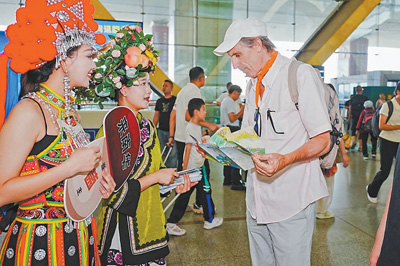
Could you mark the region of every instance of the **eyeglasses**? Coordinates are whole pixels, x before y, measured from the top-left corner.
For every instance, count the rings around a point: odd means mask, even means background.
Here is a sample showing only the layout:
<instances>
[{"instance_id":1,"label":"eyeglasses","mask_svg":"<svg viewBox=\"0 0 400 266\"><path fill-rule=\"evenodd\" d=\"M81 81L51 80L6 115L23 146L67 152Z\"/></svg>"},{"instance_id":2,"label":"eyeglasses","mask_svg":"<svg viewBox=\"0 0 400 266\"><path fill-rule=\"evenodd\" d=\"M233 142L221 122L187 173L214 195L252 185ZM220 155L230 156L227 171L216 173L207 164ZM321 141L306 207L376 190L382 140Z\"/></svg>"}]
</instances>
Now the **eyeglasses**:
<instances>
[{"instance_id":1,"label":"eyeglasses","mask_svg":"<svg viewBox=\"0 0 400 266\"><path fill-rule=\"evenodd\" d=\"M257 134L257 135L261 137L262 126L262 122L260 110L259 111L260 107L255 110L254 117L255 126L254 124L254 130ZM275 128L271 113L276 111L274 111L269 109L267 111L267 121L268 119L271 123L273 129L276 134L284 134L284 132L278 132Z\"/></svg>"},{"instance_id":2,"label":"eyeglasses","mask_svg":"<svg viewBox=\"0 0 400 266\"><path fill-rule=\"evenodd\" d=\"M254 118L255 123L254 128L254 130L258 136L261 136L261 130L262 126L261 113L260 114L259 109L258 107L255 111Z\"/></svg>"},{"instance_id":3,"label":"eyeglasses","mask_svg":"<svg viewBox=\"0 0 400 266\"><path fill-rule=\"evenodd\" d=\"M276 134L284 134L284 132L280 132L276 131L273 120L271 114L272 112L276 112L274 111L273 111L269 109L267 111L267 120L270 120L271 124L273 129Z\"/></svg>"}]
</instances>

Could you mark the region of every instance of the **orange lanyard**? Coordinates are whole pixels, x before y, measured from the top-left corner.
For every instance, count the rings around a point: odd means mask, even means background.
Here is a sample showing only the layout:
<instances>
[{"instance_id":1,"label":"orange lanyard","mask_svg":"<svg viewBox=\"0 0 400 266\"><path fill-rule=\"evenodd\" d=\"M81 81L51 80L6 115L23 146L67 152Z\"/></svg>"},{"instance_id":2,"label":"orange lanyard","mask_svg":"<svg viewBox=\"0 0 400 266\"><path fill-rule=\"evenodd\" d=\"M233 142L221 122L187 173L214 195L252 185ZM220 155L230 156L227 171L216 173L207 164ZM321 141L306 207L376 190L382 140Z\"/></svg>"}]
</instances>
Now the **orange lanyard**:
<instances>
[{"instance_id":1,"label":"orange lanyard","mask_svg":"<svg viewBox=\"0 0 400 266\"><path fill-rule=\"evenodd\" d=\"M259 107L258 103L259 101L261 85L263 87L262 89L264 93L264 87L262 84L262 80L264 77L268 72L270 68L273 64L276 58L278 53L274 50L272 50L270 59L268 60L264 66L261 71L257 76L256 91L256 96L255 101L257 108Z\"/></svg>"}]
</instances>

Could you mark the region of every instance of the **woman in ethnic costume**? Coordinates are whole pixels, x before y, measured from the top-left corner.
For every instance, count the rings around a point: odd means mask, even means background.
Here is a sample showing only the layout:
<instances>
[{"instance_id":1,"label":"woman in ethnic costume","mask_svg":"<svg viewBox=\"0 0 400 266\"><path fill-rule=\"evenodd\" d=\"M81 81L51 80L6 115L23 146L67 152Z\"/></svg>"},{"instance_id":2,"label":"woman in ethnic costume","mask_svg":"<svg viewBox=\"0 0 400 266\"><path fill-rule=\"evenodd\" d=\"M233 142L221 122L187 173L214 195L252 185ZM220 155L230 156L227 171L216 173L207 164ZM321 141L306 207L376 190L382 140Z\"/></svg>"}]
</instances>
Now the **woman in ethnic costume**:
<instances>
[{"instance_id":1,"label":"woman in ethnic costume","mask_svg":"<svg viewBox=\"0 0 400 266\"><path fill-rule=\"evenodd\" d=\"M99 249L102 265L166 265L165 258L169 252L167 244L168 240L165 227L165 217L160 198L159 183L167 185L174 182L176 174L174 169L159 169L164 167L162 161L159 141L153 123L142 116L139 110L148 107L151 90L149 84L149 72L154 70L158 52L154 50L151 40L152 35L144 35L140 26L125 26L110 43L111 47L106 53L99 57L98 68L94 77L96 92L99 96L115 100L121 106L127 106L135 113L139 125L141 140L138 157L133 170L133 174L118 192L114 192L110 198L102 201L101 209L97 220L99 228ZM186 175L185 183L177 187L177 192L182 193L190 190L190 180ZM100 130L100 135L104 132Z\"/></svg>"},{"instance_id":2,"label":"woman in ethnic costume","mask_svg":"<svg viewBox=\"0 0 400 266\"><path fill-rule=\"evenodd\" d=\"M1 58L1 82L7 79L4 70L9 59L11 68L22 75L22 95L26 94L12 110L0 132L0 206L10 203L19 203L15 220L11 224L0 250L0 265L101 265L97 248L97 231L94 218L90 217L80 223L74 223L68 219L64 206L64 180L77 174L91 171L102 159L98 148L84 148L88 141L87 137L79 123L78 113L70 106L73 99L70 95L71 88L89 85L90 75L95 68L92 57L95 47L97 25L92 18L93 6L89 5L89 0L82 0L78 3L74 0L26 0L26 6L17 10L17 23L8 27L7 32L10 42L5 49L5 54ZM100 190L103 197L109 197L116 186L108 170L104 170ZM100 36L96 41L101 42L104 37Z\"/></svg>"}]
</instances>

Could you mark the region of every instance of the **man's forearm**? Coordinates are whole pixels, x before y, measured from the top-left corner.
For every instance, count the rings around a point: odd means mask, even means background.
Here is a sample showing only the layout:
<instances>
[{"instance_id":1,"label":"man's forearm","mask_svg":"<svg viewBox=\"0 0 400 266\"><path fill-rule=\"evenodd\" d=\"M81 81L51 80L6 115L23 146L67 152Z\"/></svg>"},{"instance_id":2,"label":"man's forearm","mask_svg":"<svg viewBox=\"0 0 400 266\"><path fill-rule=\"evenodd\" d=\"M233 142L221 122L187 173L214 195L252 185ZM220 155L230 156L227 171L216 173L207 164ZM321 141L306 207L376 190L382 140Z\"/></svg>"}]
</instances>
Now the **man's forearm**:
<instances>
[{"instance_id":1,"label":"man's forearm","mask_svg":"<svg viewBox=\"0 0 400 266\"><path fill-rule=\"evenodd\" d=\"M156 128L158 123L159 117L159 111L155 111L153 118L153 123Z\"/></svg>"},{"instance_id":2,"label":"man's forearm","mask_svg":"<svg viewBox=\"0 0 400 266\"><path fill-rule=\"evenodd\" d=\"M318 135L294 151L290 153L284 155L285 164L288 165L298 162L310 160L317 158L325 154L329 151L330 145L330 131Z\"/></svg>"},{"instance_id":3,"label":"man's forearm","mask_svg":"<svg viewBox=\"0 0 400 266\"><path fill-rule=\"evenodd\" d=\"M228 114L229 118L230 121L233 122L237 120L238 119L243 116L244 110L244 106L239 112L235 114L233 113Z\"/></svg>"},{"instance_id":4,"label":"man's forearm","mask_svg":"<svg viewBox=\"0 0 400 266\"><path fill-rule=\"evenodd\" d=\"M191 143L186 143L185 148L184 157L183 161L182 170L187 170L188 163L192 145Z\"/></svg>"},{"instance_id":5,"label":"man's forearm","mask_svg":"<svg viewBox=\"0 0 400 266\"><path fill-rule=\"evenodd\" d=\"M173 110L170 115L169 128L169 136L173 137L174 135L175 130L176 116L176 112L177 111Z\"/></svg>"},{"instance_id":6,"label":"man's forearm","mask_svg":"<svg viewBox=\"0 0 400 266\"><path fill-rule=\"evenodd\" d=\"M209 122L205 121L203 121L199 122L200 126L205 127L207 127L210 131L214 131L214 130L216 126L216 124L214 123Z\"/></svg>"}]
</instances>

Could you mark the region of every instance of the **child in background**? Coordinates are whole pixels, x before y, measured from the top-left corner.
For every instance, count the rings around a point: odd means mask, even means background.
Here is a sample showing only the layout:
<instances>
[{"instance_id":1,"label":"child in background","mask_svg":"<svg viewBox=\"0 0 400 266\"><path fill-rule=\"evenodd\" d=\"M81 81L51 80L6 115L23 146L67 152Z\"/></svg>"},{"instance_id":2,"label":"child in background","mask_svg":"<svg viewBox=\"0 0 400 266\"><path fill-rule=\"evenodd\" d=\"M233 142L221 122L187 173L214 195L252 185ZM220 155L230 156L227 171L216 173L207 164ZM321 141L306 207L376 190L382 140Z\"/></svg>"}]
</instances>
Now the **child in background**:
<instances>
[{"instance_id":1,"label":"child in background","mask_svg":"<svg viewBox=\"0 0 400 266\"><path fill-rule=\"evenodd\" d=\"M223 218L215 217L215 209L211 194L211 185L209 182L209 178L205 170L204 161L205 159L198 153L197 153L194 141L191 137L192 136L199 140L202 138L203 133L201 129L200 123L205 120L206 115L205 104L203 100L199 98L194 98L189 101L188 106L188 111L191 119L186 128L186 142L183 163L183 170L194 168L201 168L203 177L199 183L195 186L198 186L198 191L201 191L201 197L203 209L204 225L204 229L212 229L219 226L223 223ZM167 224L167 232L171 235L183 235L187 232L175 224L182 218L184 211L178 212L175 210L181 207L185 209L192 193L195 187L193 187L187 192L182 194L187 200L183 204L175 205ZM177 215L178 213L182 213L182 215ZM184 194L189 193L189 196Z\"/></svg>"},{"instance_id":2,"label":"child in background","mask_svg":"<svg viewBox=\"0 0 400 266\"><path fill-rule=\"evenodd\" d=\"M374 136L372 132L372 117L373 117L375 112L376 112L373 105L373 101L368 100L364 102L364 109L361 113L358 121L356 129L357 129L356 135L359 135L359 137L362 141L362 147L363 159L368 161L369 157L367 144L368 140L368 135L372 136L371 137L372 147L372 158L375 159L376 157L377 141L377 137Z\"/></svg>"}]
</instances>

